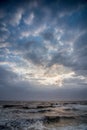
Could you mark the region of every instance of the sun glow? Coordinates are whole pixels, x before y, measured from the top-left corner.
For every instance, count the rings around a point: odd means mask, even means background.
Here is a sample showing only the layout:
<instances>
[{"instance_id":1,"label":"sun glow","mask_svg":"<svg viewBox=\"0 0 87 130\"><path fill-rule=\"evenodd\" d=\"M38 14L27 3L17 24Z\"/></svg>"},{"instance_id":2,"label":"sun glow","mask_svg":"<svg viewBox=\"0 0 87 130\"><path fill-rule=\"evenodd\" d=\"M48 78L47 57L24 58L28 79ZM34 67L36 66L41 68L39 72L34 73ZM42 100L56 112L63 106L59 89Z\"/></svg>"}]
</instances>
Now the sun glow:
<instances>
[{"instance_id":1,"label":"sun glow","mask_svg":"<svg viewBox=\"0 0 87 130\"><path fill-rule=\"evenodd\" d=\"M16 72L19 77L19 79L23 80L24 81L32 82L36 83L40 85L46 85L44 86L49 85L54 85L58 87L62 87L63 85L63 83L64 79L71 78L75 73L67 68L61 65L56 65L56 64L52 66L49 68L45 68L41 66L37 67L39 66L35 66L31 64L33 63L29 63L28 65L27 61L25 66L23 66L11 65L11 67L14 72Z\"/></svg>"}]
</instances>

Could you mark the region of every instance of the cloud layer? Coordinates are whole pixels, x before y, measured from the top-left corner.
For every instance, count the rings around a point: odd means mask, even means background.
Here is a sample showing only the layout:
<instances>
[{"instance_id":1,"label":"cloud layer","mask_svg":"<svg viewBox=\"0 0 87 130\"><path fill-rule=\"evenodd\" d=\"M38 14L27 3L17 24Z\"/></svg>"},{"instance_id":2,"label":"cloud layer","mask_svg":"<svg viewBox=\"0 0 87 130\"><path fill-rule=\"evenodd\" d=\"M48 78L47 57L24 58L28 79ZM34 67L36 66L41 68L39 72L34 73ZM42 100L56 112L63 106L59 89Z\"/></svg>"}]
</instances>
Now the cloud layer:
<instances>
[{"instance_id":1,"label":"cloud layer","mask_svg":"<svg viewBox=\"0 0 87 130\"><path fill-rule=\"evenodd\" d=\"M65 3L65 0L53 0L55 1L47 0L34 0L32 1L28 0L22 1L24 0L15 1L17 0L8 0L6 1L4 0L0 2L0 75L1 73L0 82L0 98L2 99L11 98L16 99L16 97L21 100L26 99L39 99L43 94L43 100L52 98L54 99L61 98L61 99L65 98L69 98L66 93L70 93L72 95L71 98L86 99L87 97L87 93L85 92L87 88L87 29L87 0L67 0ZM74 94L76 90L76 96L73 97L73 92ZM14 96L8 94L10 93L14 93ZM50 93L48 97L48 92ZM24 98L19 98L22 96ZM15 92L18 91L18 94Z\"/></svg>"}]
</instances>

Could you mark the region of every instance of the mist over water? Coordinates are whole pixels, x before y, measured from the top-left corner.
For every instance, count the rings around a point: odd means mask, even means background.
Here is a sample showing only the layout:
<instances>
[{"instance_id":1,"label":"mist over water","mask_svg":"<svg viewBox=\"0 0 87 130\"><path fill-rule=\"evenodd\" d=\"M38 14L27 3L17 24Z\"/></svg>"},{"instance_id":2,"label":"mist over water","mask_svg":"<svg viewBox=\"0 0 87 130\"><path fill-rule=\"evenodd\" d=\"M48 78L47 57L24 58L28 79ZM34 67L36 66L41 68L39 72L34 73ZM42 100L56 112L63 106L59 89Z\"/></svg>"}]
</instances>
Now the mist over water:
<instances>
[{"instance_id":1,"label":"mist over water","mask_svg":"<svg viewBox=\"0 0 87 130\"><path fill-rule=\"evenodd\" d=\"M18 102L8 101L6 102L4 101L0 102L0 130L87 130L87 102L85 101L66 101L68 102L63 101L59 102L59 101L39 102Z\"/></svg>"}]
</instances>

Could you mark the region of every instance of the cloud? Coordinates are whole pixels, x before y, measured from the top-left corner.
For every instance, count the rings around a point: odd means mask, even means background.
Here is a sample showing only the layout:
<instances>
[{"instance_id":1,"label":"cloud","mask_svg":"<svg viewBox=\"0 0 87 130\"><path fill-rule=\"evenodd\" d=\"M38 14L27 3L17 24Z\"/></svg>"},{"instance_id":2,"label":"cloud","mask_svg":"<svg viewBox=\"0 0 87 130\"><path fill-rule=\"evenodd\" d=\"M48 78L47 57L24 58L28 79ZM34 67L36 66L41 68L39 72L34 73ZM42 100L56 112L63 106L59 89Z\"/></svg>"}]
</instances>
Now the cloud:
<instances>
[{"instance_id":1,"label":"cloud","mask_svg":"<svg viewBox=\"0 0 87 130\"><path fill-rule=\"evenodd\" d=\"M43 34L44 39L47 40L48 40L52 41L54 38L53 33L49 32L47 32Z\"/></svg>"},{"instance_id":2,"label":"cloud","mask_svg":"<svg viewBox=\"0 0 87 130\"><path fill-rule=\"evenodd\" d=\"M30 16L25 19L24 20L25 24L31 25L33 23L34 17L34 13L32 13L29 15Z\"/></svg>"},{"instance_id":3,"label":"cloud","mask_svg":"<svg viewBox=\"0 0 87 130\"><path fill-rule=\"evenodd\" d=\"M72 75L71 77L65 78L63 82L64 82L64 85L68 87L71 86L72 87L73 85L73 88L78 88L76 87L81 88L83 88L81 87L85 88L87 84L87 78L85 76L81 76L76 74ZM74 87L73 84L73 83L75 83Z\"/></svg>"},{"instance_id":4,"label":"cloud","mask_svg":"<svg viewBox=\"0 0 87 130\"><path fill-rule=\"evenodd\" d=\"M45 30L47 28L46 25L42 25L38 26L33 29L26 29L25 31L23 30L20 34L20 39L27 38L32 37L30 36L36 37L40 36Z\"/></svg>"},{"instance_id":5,"label":"cloud","mask_svg":"<svg viewBox=\"0 0 87 130\"><path fill-rule=\"evenodd\" d=\"M8 42L3 42L1 43L0 44L0 48L5 48L10 46L10 43Z\"/></svg>"},{"instance_id":6,"label":"cloud","mask_svg":"<svg viewBox=\"0 0 87 130\"><path fill-rule=\"evenodd\" d=\"M46 55L46 52L47 51L46 48L44 46L44 45L38 42L32 41L27 43L27 45L26 44L24 45L24 49L25 49L25 54L23 55L25 59L26 58L27 60L31 61L34 65L44 65L45 64L45 55ZM26 50L26 48L28 48L28 50ZM26 46L25 46L26 45ZM29 45L29 46L28 46ZM28 47L29 47L29 48Z\"/></svg>"},{"instance_id":7,"label":"cloud","mask_svg":"<svg viewBox=\"0 0 87 130\"><path fill-rule=\"evenodd\" d=\"M87 81L86 83L87 77L87 43L86 45L87 37L87 8L87 4L86 0L67 0L69 1L62 0L58 0L54 1L46 0L37 1L37 0L32 1L24 0L26 1L21 0L17 1L18 0L6 0L8 1L3 0L0 4L0 71L2 75L0 82L0 89L2 93L2 97L6 94L5 90L8 91L7 97L10 99L9 93L15 91L14 98L16 94L17 89L18 91L17 97L27 95L29 91L30 96L26 96L26 100L30 98L31 94L38 98L42 94L44 97L48 95L47 92L51 93L49 97L57 98L64 94L66 95L62 97L66 97L69 91L72 96L76 89L76 97L80 97L80 93L82 94L82 98L86 96L83 94L86 89ZM61 86L61 88L58 87ZM41 89L41 91L38 90ZM18 93L21 92L21 94ZM70 97L70 95L67 96ZM24 90L24 95L23 93Z\"/></svg>"},{"instance_id":8,"label":"cloud","mask_svg":"<svg viewBox=\"0 0 87 130\"><path fill-rule=\"evenodd\" d=\"M7 28L3 27L1 27L0 32L0 42L5 42L8 38L10 34L9 30Z\"/></svg>"},{"instance_id":9,"label":"cloud","mask_svg":"<svg viewBox=\"0 0 87 130\"><path fill-rule=\"evenodd\" d=\"M0 75L1 73L2 77L0 77L0 99L3 100L3 99L6 100L37 100L35 99L40 100L38 99L42 100L59 99L69 99L67 98L72 99L86 99L87 97L87 91L85 90L87 90L86 86L83 90L83 88L79 88L79 90L76 88L72 89L74 88L57 88L53 89L53 86L51 89L50 86L47 86L47 88L44 88L43 84L42 87L36 85L32 83L32 84L28 82L22 81L24 80L19 80L16 74L13 72L9 70L3 69L5 68L0 67ZM74 93L74 98L73 96Z\"/></svg>"},{"instance_id":10,"label":"cloud","mask_svg":"<svg viewBox=\"0 0 87 130\"><path fill-rule=\"evenodd\" d=\"M24 10L20 8L15 11L13 15L11 14L10 19L9 19L9 22L11 25L15 26L20 24L20 22L22 18L22 16L24 12ZM14 16L13 16L14 15Z\"/></svg>"},{"instance_id":11,"label":"cloud","mask_svg":"<svg viewBox=\"0 0 87 130\"><path fill-rule=\"evenodd\" d=\"M32 85L28 82L22 81L24 80L19 79L18 75L10 70L6 70L5 68L1 67L0 68L0 73L2 76L0 78L0 99L11 100L11 99L13 100L17 100L30 99L35 92L36 91L34 86L32 83Z\"/></svg>"},{"instance_id":12,"label":"cloud","mask_svg":"<svg viewBox=\"0 0 87 130\"><path fill-rule=\"evenodd\" d=\"M86 69L87 71L87 64L86 60L87 56L87 42L86 44L87 38L87 33L83 33L80 37L78 37L74 44L74 54L76 58L75 60L76 66L74 66L74 68L78 73L83 75L87 74Z\"/></svg>"},{"instance_id":13,"label":"cloud","mask_svg":"<svg viewBox=\"0 0 87 130\"><path fill-rule=\"evenodd\" d=\"M17 79L17 75L15 73L5 69L4 68L0 66L0 72L2 76L0 78L0 84L1 86L5 85L5 87L8 83L12 83L12 81L15 82L13 81Z\"/></svg>"}]
</instances>

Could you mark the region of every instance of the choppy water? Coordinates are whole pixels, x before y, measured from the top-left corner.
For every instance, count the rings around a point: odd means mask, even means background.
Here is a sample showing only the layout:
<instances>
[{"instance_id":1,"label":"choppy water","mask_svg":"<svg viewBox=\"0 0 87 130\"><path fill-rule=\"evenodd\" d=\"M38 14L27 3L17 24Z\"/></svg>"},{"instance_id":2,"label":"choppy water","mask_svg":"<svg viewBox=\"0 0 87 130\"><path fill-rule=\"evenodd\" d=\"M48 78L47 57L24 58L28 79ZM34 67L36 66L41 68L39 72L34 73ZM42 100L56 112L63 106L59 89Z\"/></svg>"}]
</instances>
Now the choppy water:
<instances>
[{"instance_id":1,"label":"choppy water","mask_svg":"<svg viewBox=\"0 0 87 130\"><path fill-rule=\"evenodd\" d=\"M55 102L51 101L53 102L0 102L0 130L87 130L87 102L85 101L65 102Z\"/></svg>"}]
</instances>

